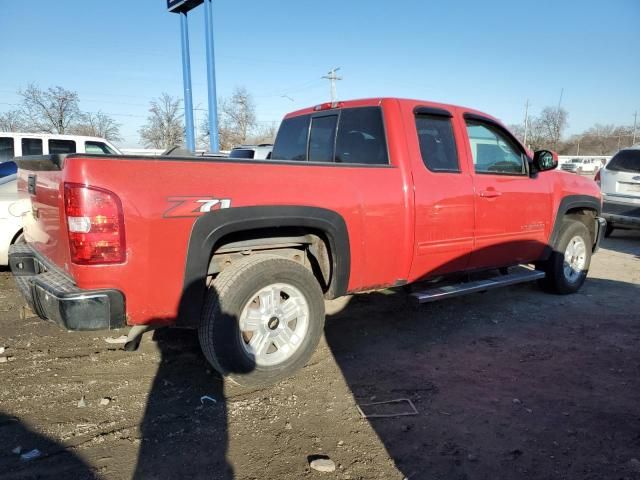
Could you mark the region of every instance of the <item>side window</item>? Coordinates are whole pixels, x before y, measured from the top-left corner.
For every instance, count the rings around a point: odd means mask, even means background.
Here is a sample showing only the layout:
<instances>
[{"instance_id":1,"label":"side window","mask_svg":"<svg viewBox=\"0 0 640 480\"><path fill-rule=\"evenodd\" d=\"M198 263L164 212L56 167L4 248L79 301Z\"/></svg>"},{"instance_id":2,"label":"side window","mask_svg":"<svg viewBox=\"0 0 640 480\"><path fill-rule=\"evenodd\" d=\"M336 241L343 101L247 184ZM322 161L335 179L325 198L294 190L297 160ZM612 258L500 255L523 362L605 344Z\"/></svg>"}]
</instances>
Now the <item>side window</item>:
<instances>
[{"instance_id":1,"label":"side window","mask_svg":"<svg viewBox=\"0 0 640 480\"><path fill-rule=\"evenodd\" d=\"M43 155L43 150L42 141L41 139L27 138L23 138L21 143L22 145L22 156L35 155Z\"/></svg>"},{"instance_id":2,"label":"side window","mask_svg":"<svg viewBox=\"0 0 640 480\"><path fill-rule=\"evenodd\" d=\"M94 154L103 154L112 155L117 153L103 142L91 141L85 141L85 153Z\"/></svg>"},{"instance_id":3,"label":"side window","mask_svg":"<svg viewBox=\"0 0 640 480\"><path fill-rule=\"evenodd\" d=\"M275 140L271 158L278 160L292 160L305 161L307 157L307 144L310 116L304 115L283 120Z\"/></svg>"},{"instance_id":4,"label":"side window","mask_svg":"<svg viewBox=\"0 0 640 480\"><path fill-rule=\"evenodd\" d=\"M524 175L527 173L526 166L526 159L524 154L508 137L496 127L472 121L467 121L467 130L473 157L474 168L476 173L519 175Z\"/></svg>"},{"instance_id":5,"label":"side window","mask_svg":"<svg viewBox=\"0 0 640 480\"><path fill-rule=\"evenodd\" d=\"M441 116L429 115L417 115L415 119L422 159L426 167L433 172L460 172L459 164L453 130L450 118Z\"/></svg>"},{"instance_id":6,"label":"side window","mask_svg":"<svg viewBox=\"0 0 640 480\"><path fill-rule=\"evenodd\" d=\"M15 155L14 152L14 142L13 138L9 137L0 137L0 162L8 161L13 159Z\"/></svg>"},{"instance_id":7,"label":"side window","mask_svg":"<svg viewBox=\"0 0 640 480\"><path fill-rule=\"evenodd\" d=\"M312 117L309 139L309 149L308 160L312 162L333 162L334 154L334 147L336 130L338 115L328 115L330 116Z\"/></svg>"},{"instance_id":8,"label":"side window","mask_svg":"<svg viewBox=\"0 0 640 480\"><path fill-rule=\"evenodd\" d=\"M336 144L335 162L365 164L388 164L388 158L386 141L381 109L377 107L363 107L359 108L342 109Z\"/></svg>"},{"instance_id":9,"label":"side window","mask_svg":"<svg viewBox=\"0 0 640 480\"><path fill-rule=\"evenodd\" d=\"M71 140L53 139L48 140L49 154L61 154L76 153L76 145L75 141Z\"/></svg>"}]
</instances>

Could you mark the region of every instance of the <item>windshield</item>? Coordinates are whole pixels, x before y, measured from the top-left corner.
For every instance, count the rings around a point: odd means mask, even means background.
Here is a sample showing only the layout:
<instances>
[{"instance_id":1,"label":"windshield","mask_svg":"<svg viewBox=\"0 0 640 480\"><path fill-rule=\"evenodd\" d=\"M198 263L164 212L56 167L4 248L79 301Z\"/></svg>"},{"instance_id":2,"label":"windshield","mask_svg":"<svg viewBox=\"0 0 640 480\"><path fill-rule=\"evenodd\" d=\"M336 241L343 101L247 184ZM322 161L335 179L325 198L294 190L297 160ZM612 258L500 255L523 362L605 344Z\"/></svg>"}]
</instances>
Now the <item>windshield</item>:
<instances>
[{"instance_id":1,"label":"windshield","mask_svg":"<svg viewBox=\"0 0 640 480\"><path fill-rule=\"evenodd\" d=\"M575 159L571 160L571 163L580 163L584 162L580 159Z\"/></svg>"}]
</instances>

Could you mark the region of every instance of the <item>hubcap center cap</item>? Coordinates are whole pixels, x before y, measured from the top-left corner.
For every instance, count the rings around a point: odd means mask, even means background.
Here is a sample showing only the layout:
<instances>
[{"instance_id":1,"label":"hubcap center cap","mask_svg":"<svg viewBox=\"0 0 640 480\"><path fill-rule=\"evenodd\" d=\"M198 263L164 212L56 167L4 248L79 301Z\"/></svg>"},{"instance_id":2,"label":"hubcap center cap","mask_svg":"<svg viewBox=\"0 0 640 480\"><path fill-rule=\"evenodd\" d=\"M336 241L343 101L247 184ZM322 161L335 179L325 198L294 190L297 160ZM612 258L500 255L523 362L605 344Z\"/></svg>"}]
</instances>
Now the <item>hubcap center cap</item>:
<instances>
[{"instance_id":1,"label":"hubcap center cap","mask_svg":"<svg viewBox=\"0 0 640 480\"><path fill-rule=\"evenodd\" d=\"M271 317L267 323L267 325L270 330L274 330L278 327L280 322L279 318L274 316L275 317Z\"/></svg>"}]
</instances>

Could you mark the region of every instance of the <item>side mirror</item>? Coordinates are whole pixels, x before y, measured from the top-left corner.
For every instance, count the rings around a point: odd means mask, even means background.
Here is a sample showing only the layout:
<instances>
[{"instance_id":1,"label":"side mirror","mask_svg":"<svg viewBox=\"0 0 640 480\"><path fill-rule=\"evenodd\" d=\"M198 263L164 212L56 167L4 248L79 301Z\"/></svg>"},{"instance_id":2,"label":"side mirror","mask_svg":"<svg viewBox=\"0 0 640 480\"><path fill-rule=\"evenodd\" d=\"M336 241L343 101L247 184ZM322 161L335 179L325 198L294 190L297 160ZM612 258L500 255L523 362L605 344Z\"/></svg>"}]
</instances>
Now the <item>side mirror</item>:
<instances>
[{"instance_id":1,"label":"side mirror","mask_svg":"<svg viewBox=\"0 0 640 480\"><path fill-rule=\"evenodd\" d=\"M548 150L537 150L534 154L533 162L534 170L538 172L548 171L555 169L558 165L558 157L556 153Z\"/></svg>"}]
</instances>

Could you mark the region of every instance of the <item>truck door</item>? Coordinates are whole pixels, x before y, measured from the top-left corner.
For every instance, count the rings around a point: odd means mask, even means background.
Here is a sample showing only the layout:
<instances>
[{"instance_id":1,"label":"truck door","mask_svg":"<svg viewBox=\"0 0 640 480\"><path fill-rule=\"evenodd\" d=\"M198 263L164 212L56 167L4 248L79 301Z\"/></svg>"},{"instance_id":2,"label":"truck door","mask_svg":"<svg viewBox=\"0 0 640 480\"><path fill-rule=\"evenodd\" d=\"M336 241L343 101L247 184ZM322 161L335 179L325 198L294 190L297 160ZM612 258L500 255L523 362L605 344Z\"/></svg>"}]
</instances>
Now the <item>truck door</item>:
<instances>
[{"instance_id":1,"label":"truck door","mask_svg":"<svg viewBox=\"0 0 640 480\"><path fill-rule=\"evenodd\" d=\"M537 260L543 253L549 228L551 205L550 184L544 174L530 177L527 153L517 140L503 127L493 120L474 114L465 113L464 118L468 140L467 153L472 168L475 194L475 245L469 268L476 269L505 266Z\"/></svg>"},{"instance_id":2,"label":"truck door","mask_svg":"<svg viewBox=\"0 0 640 480\"><path fill-rule=\"evenodd\" d=\"M410 276L412 280L463 270L467 268L473 245L474 215L473 204L473 181L459 146L464 146L464 133L453 121L452 112L446 109L419 106L405 113L404 118L412 121L406 128L414 182L415 210L415 251Z\"/></svg>"}]
</instances>

